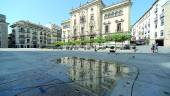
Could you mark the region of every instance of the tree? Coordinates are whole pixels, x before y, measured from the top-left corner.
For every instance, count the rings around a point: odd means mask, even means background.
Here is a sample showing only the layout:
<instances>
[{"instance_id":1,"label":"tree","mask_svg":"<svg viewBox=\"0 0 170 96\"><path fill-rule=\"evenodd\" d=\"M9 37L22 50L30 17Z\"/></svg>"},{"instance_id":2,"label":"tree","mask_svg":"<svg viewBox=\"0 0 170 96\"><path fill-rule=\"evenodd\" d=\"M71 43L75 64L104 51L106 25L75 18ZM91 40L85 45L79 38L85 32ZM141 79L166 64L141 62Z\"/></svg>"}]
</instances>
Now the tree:
<instances>
[{"instance_id":1,"label":"tree","mask_svg":"<svg viewBox=\"0 0 170 96\"><path fill-rule=\"evenodd\" d=\"M99 46L102 42L103 44L106 40L101 36L100 36L95 39L95 43L99 43Z\"/></svg>"},{"instance_id":2,"label":"tree","mask_svg":"<svg viewBox=\"0 0 170 96\"><path fill-rule=\"evenodd\" d=\"M123 46L123 42L127 40L130 40L131 39L131 35L128 33L122 32L120 33L113 33L112 36L112 40L115 41L115 45L116 47L116 42L122 42L122 48Z\"/></svg>"},{"instance_id":3,"label":"tree","mask_svg":"<svg viewBox=\"0 0 170 96\"><path fill-rule=\"evenodd\" d=\"M110 35L105 36L105 41L113 41L112 38L113 40L112 35L113 34L108 34Z\"/></svg>"},{"instance_id":4,"label":"tree","mask_svg":"<svg viewBox=\"0 0 170 96\"><path fill-rule=\"evenodd\" d=\"M81 40L75 40L74 43L75 41L75 45L80 45L81 44Z\"/></svg>"},{"instance_id":5,"label":"tree","mask_svg":"<svg viewBox=\"0 0 170 96\"><path fill-rule=\"evenodd\" d=\"M62 41L60 41L53 44L58 47L60 46L63 46L64 44L64 42Z\"/></svg>"}]
</instances>

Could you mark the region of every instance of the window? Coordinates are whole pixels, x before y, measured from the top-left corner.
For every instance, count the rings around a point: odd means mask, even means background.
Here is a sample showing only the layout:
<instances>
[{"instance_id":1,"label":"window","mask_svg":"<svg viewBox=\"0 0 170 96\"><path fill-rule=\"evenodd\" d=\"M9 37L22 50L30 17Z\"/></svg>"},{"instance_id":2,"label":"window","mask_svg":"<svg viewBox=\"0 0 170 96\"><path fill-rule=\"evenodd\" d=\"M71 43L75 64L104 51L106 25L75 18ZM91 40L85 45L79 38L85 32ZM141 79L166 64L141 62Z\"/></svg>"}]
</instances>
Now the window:
<instances>
[{"instance_id":1,"label":"window","mask_svg":"<svg viewBox=\"0 0 170 96\"><path fill-rule=\"evenodd\" d=\"M30 39L27 39L27 43L30 43Z\"/></svg>"},{"instance_id":2,"label":"window","mask_svg":"<svg viewBox=\"0 0 170 96\"><path fill-rule=\"evenodd\" d=\"M85 16L81 16L80 19L80 23L85 23Z\"/></svg>"},{"instance_id":3,"label":"window","mask_svg":"<svg viewBox=\"0 0 170 96\"><path fill-rule=\"evenodd\" d=\"M41 35L44 33L40 32L40 36Z\"/></svg>"},{"instance_id":4,"label":"window","mask_svg":"<svg viewBox=\"0 0 170 96\"><path fill-rule=\"evenodd\" d=\"M15 33L15 29L14 30L13 28L12 33Z\"/></svg>"},{"instance_id":5,"label":"window","mask_svg":"<svg viewBox=\"0 0 170 96\"><path fill-rule=\"evenodd\" d=\"M157 32L155 32L155 38L157 38Z\"/></svg>"},{"instance_id":6,"label":"window","mask_svg":"<svg viewBox=\"0 0 170 96\"><path fill-rule=\"evenodd\" d=\"M117 32L121 32L121 23L118 23L117 26Z\"/></svg>"},{"instance_id":7,"label":"window","mask_svg":"<svg viewBox=\"0 0 170 96\"><path fill-rule=\"evenodd\" d=\"M165 25L164 24L164 17L162 17L161 20L161 26Z\"/></svg>"},{"instance_id":8,"label":"window","mask_svg":"<svg viewBox=\"0 0 170 96\"><path fill-rule=\"evenodd\" d=\"M155 28L157 28L157 21L155 21Z\"/></svg>"},{"instance_id":9,"label":"window","mask_svg":"<svg viewBox=\"0 0 170 96\"><path fill-rule=\"evenodd\" d=\"M115 17L119 15L119 12L117 10L115 13Z\"/></svg>"},{"instance_id":10,"label":"window","mask_svg":"<svg viewBox=\"0 0 170 96\"><path fill-rule=\"evenodd\" d=\"M76 25L76 19L74 19L74 25Z\"/></svg>"},{"instance_id":11,"label":"window","mask_svg":"<svg viewBox=\"0 0 170 96\"><path fill-rule=\"evenodd\" d=\"M74 29L74 33L76 36L76 31L78 30Z\"/></svg>"},{"instance_id":12,"label":"window","mask_svg":"<svg viewBox=\"0 0 170 96\"><path fill-rule=\"evenodd\" d=\"M25 32L24 28L20 28L20 32L23 33Z\"/></svg>"},{"instance_id":13,"label":"window","mask_svg":"<svg viewBox=\"0 0 170 96\"><path fill-rule=\"evenodd\" d=\"M84 34L84 27L81 27L81 34Z\"/></svg>"},{"instance_id":14,"label":"window","mask_svg":"<svg viewBox=\"0 0 170 96\"><path fill-rule=\"evenodd\" d=\"M94 26L90 26L90 32L92 33L94 29Z\"/></svg>"},{"instance_id":15,"label":"window","mask_svg":"<svg viewBox=\"0 0 170 96\"><path fill-rule=\"evenodd\" d=\"M28 27L27 29L27 33L30 33L30 29Z\"/></svg>"},{"instance_id":16,"label":"window","mask_svg":"<svg viewBox=\"0 0 170 96\"><path fill-rule=\"evenodd\" d=\"M119 16L123 15L123 11L121 9L119 12Z\"/></svg>"},{"instance_id":17,"label":"window","mask_svg":"<svg viewBox=\"0 0 170 96\"><path fill-rule=\"evenodd\" d=\"M106 15L105 13L104 19L107 19L108 17L107 13Z\"/></svg>"},{"instance_id":18,"label":"window","mask_svg":"<svg viewBox=\"0 0 170 96\"><path fill-rule=\"evenodd\" d=\"M164 31L162 30L161 29L160 36L163 36L164 35Z\"/></svg>"},{"instance_id":19,"label":"window","mask_svg":"<svg viewBox=\"0 0 170 96\"><path fill-rule=\"evenodd\" d=\"M94 16L95 15L91 14L90 20L94 20Z\"/></svg>"},{"instance_id":20,"label":"window","mask_svg":"<svg viewBox=\"0 0 170 96\"><path fill-rule=\"evenodd\" d=\"M108 33L109 31L109 25L105 25L105 33Z\"/></svg>"}]
</instances>

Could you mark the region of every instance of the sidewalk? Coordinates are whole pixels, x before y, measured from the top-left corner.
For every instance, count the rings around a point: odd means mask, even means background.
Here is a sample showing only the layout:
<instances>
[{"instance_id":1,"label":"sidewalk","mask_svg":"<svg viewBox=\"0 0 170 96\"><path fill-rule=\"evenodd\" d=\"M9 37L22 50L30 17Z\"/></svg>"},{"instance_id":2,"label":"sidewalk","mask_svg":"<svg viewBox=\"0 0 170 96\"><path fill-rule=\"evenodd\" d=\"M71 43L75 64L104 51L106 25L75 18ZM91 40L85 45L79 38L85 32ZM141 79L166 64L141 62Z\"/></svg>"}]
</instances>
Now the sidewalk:
<instances>
[{"instance_id":1,"label":"sidewalk","mask_svg":"<svg viewBox=\"0 0 170 96\"><path fill-rule=\"evenodd\" d=\"M74 50L58 49L50 49L42 48L44 49L38 48L0 48L0 51L77 51L90 52L94 52L95 50L94 49L86 50L82 49ZM137 50L136 53L152 53L151 50L151 46L137 46ZM164 46L160 46L158 47L159 49L159 53L170 53L170 48L162 47ZM116 50L116 53L134 53L134 50ZM97 50L96 52L109 52L110 49L99 49L101 50Z\"/></svg>"},{"instance_id":2,"label":"sidewalk","mask_svg":"<svg viewBox=\"0 0 170 96\"><path fill-rule=\"evenodd\" d=\"M151 46L137 46L137 53L152 53L151 50ZM158 49L159 50L158 53L170 53L170 48L162 47L164 46L159 46Z\"/></svg>"}]
</instances>

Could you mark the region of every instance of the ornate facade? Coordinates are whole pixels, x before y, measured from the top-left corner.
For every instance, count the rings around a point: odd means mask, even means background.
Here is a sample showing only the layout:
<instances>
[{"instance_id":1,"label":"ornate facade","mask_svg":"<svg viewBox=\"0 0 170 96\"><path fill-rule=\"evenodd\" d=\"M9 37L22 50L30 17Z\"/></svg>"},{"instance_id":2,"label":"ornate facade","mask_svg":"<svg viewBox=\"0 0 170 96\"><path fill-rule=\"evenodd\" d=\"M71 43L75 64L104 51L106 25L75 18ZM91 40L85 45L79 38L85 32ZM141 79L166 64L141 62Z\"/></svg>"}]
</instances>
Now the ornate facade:
<instances>
[{"instance_id":1,"label":"ornate facade","mask_svg":"<svg viewBox=\"0 0 170 96\"><path fill-rule=\"evenodd\" d=\"M131 1L129 0L124 0L118 3L114 4L110 6L106 6L102 1L103 0L94 0L92 1L87 3L83 5L79 5L81 6L77 8L71 10L70 15L71 13L71 17L68 21L70 22L65 23L64 21L62 24L62 40L66 42L69 40L82 40L86 38L93 39L94 39L99 36L103 36L108 35L112 33L119 32L126 32L130 31L130 21ZM65 28L66 25L69 25L69 27ZM66 29L70 31L65 31Z\"/></svg>"}]
</instances>

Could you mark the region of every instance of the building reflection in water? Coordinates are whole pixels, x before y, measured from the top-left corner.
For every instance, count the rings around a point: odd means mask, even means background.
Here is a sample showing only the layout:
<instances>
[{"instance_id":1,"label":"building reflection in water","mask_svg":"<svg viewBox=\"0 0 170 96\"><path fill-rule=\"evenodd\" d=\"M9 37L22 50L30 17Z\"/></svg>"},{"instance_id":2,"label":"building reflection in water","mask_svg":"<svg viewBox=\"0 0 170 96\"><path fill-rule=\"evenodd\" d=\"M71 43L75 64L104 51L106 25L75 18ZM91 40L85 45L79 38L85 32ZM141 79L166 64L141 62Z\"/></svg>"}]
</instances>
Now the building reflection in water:
<instances>
[{"instance_id":1,"label":"building reflection in water","mask_svg":"<svg viewBox=\"0 0 170 96\"><path fill-rule=\"evenodd\" d=\"M93 93L98 96L100 96L106 93L109 93L116 85L116 81L125 74L129 71L127 67L120 64L106 62L99 60L89 59L74 57L66 57L58 59L57 58L57 63L64 64L68 64L70 65L69 72L70 73L68 73L71 80L74 81L75 85L87 90Z\"/></svg>"}]
</instances>

